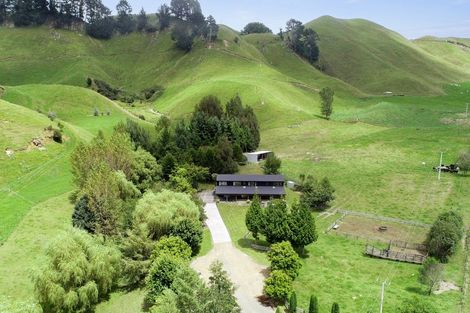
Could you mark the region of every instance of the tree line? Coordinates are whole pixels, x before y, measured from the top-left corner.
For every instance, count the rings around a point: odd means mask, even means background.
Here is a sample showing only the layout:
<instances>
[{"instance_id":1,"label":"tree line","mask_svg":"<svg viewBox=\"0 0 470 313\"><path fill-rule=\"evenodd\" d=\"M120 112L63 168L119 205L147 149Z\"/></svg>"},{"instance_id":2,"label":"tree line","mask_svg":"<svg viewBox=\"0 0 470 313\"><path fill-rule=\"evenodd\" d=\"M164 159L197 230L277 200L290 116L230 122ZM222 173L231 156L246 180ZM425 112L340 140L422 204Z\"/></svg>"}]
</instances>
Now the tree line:
<instances>
[{"instance_id":1,"label":"tree line","mask_svg":"<svg viewBox=\"0 0 470 313\"><path fill-rule=\"evenodd\" d=\"M120 0L116 6L116 16L111 16L111 10L104 5L101 0L0 0L0 24L11 23L18 27L37 25L41 25L45 23L50 23L57 28L84 28L87 34L97 39L110 39L114 33L127 34L136 31L154 32L158 30L162 31L168 28L173 24L172 35L177 47L186 51L190 50L195 39L199 37L212 42L217 38L218 26L212 16L205 17L202 13L201 6L197 0L171 0L170 5L163 4L155 14L158 20L158 25L151 25L143 7L137 15L133 15L131 6L127 0Z\"/></svg>"}]
</instances>

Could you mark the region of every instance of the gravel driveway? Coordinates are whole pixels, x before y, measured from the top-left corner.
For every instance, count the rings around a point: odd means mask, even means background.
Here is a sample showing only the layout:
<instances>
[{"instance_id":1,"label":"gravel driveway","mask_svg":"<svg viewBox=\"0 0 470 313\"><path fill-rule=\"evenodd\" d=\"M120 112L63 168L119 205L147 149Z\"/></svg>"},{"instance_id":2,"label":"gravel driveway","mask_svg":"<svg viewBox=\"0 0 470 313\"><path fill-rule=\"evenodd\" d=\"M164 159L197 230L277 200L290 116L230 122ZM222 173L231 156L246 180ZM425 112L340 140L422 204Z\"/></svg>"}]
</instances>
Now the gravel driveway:
<instances>
[{"instance_id":1,"label":"gravel driveway","mask_svg":"<svg viewBox=\"0 0 470 313\"><path fill-rule=\"evenodd\" d=\"M206 203L204 208L207 216L208 217L206 223L211 233L214 244L213 248L207 255L198 258L192 262L191 267L201 274L206 281L210 275L209 268L212 263L217 260L221 261L225 270L226 270L235 286L235 295L243 313L270 313L274 312L271 308L261 305L258 301L257 297L262 295L264 277L263 272L267 268L255 262L247 255L234 247L232 243L227 229L219 213L213 197L210 192L205 192L201 194L201 199Z\"/></svg>"}]
</instances>

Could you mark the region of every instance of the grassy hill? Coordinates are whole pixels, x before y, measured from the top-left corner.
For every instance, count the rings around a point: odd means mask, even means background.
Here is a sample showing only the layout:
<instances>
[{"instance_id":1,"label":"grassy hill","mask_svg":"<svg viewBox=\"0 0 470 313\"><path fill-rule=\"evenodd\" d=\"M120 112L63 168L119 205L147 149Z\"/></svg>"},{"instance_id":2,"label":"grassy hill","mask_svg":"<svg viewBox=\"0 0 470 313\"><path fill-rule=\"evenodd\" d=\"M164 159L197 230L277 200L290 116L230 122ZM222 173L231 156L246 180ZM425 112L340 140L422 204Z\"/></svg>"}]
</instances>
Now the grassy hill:
<instances>
[{"instance_id":1,"label":"grassy hill","mask_svg":"<svg viewBox=\"0 0 470 313\"><path fill-rule=\"evenodd\" d=\"M360 19L346 20L325 16L306 24L319 34L320 40L320 53L321 63L325 68L326 73L336 77L366 92L377 94L381 94L386 91L390 91L401 94L427 94L432 93L437 94L442 93L442 85L445 83L464 80L469 78L469 73L462 70L438 56L438 54L430 54L417 45L398 34L372 22Z\"/></svg>"},{"instance_id":2,"label":"grassy hill","mask_svg":"<svg viewBox=\"0 0 470 313\"><path fill-rule=\"evenodd\" d=\"M470 39L452 38L444 38L428 37L424 37L413 41L414 43L427 52L452 64L470 73ZM462 43L467 46L460 45L456 43Z\"/></svg>"}]
</instances>

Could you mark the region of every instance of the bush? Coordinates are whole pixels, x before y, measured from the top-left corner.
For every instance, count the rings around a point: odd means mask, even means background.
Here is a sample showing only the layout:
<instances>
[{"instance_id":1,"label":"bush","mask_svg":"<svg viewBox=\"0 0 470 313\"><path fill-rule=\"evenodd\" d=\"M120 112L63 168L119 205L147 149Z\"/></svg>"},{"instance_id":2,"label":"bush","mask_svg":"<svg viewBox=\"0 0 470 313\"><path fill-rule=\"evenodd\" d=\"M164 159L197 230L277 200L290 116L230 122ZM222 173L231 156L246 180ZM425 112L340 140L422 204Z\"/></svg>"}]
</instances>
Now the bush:
<instances>
[{"instance_id":1,"label":"bush","mask_svg":"<svg viewBox=\"0 0 470 313\"><path fill-rule=\"evenodd\" d=\"M335 191L326 177L320 182L310 175L308 178L307 176L307 181L302 184L301 188L302 194L300 198L300 203L307 208L312 209L317 209L322 210L328 207L329 203L335 199L334 194Z\"/></svg>"},{"instance_id":2,"label":"bush","mask_svg":"<svg viewBox=\"0 0 470 313\"><path fill-rule=\"evenodd\" d=\"M191 218L183 218L176 222L171 231L171 235L180 237L181 239L189 245L192 251L192 255L194 256L198 254L200 250L203 237L203 226L201 222L197 219Z\"/></svg>"},{"instance_id":3,"label":"bush","mask_svg":"<svg viewBox=\"0 0 470 313\"><path fill-rule=\"evenodd\" d=\"M152 258L155 259L164 254L166 254L182 260L189 261L192 252L190 246L184 241L180 237L171 236L167 237L163 237L158 241L152 254Z\"/></svg>"},{"instance_id":4,"label":"bush","mask_svg":"<svg viewBox=\"0 0 470 313\"><path fill-rule=\"evenodd\" d=\"M163 291L165 289L170 287L174 280L179 269L185 266L182 261L182 260L166 254L163 254L156 258L153 262L148 275L146 279L147 293L146 298L146 303L151 305L154 304L155 298L159 296Z\"/></svg>"},{"instance_id":5,"label":"bush","mask_svg":"<svg viewBox=\"0 0 470 313\"><path fill-rule=\"evenodd\" d=\"M49 111L47 115L48 118L52 121L54 121L55 120L57 116L55 112L51 111Z\"/></svg>"},{"instance_id":6,"label":"bush","mask_svg":"<svg viewBox=\"0 0 470 313\"><path fill-rule=\"evenodd\" d=\"M436 313L438 312L430 303L423 300L422 298L415 297L411 299L409 299L404 301L399 308L398 307L397 313Z\"/></svg>"},{"instance_id":7,"label":"bush","mask_svg":"<svg viewBox=\"0 0 470 313\"><path fill-rule=\"evenodd\" d=\"M289 312L293 313L297 313L297 299L295 291L293 291L289 299Z\"/></svg>"},{"instance_id":8,"label":"bush","mask_svg":"<svg viewBox=\"0 0 470 313\"><path fill-rule=\"evenodd\" d=\"M62 143L63 142L62 135L61 131L58 129L54 129L53 132L52 138L55 142L60 143Z\"/></svg>"},{"instance_id":9,"label":"bush","mask_svg":"<svg viewBox=\"0 0 470 313\"><path fill-rule=\"evenodd\" d=\"M336 303L333 303L331 311L331 313L340 313L340 309L339 304L335 302Z\"/></svg>"},{"instance_id":10,"label":"bush","mask_svg":"<svg viewBox=\"0 0 470 313\"><path fill-rule=\"evenodd\" d=\"M270 153L262 166L264 174L269 175L275 174L279 174L279 170L281 166L282 161L273 153Z\"/></svg>"},{"instance_id":11,"label":"bush","mask_svg":"<svg viewBox=\"0 0 470 313\"><path fill-rule=\"evenodd\" d=\"M428 234L426 242L430 255L436 258L442 262L447 262L449 257L454 254L458 244L463 236L463 221L461 216L456 213L451 211L439 215L430 230Z\"/></svg>"},{"instance_id":12,"label":"bush","mask_svg":"<svg viewBox=\"0 0 470 313\"><path fill-rule=\"evenodd\" d=\"M457 162L456 162L459 167L460 171L461 171L464 173L468 173L470 170L470 150L466 151L464 151L460 153L458 158Z\"/></svg>"},{"instance_id":13,"label":"bush","mask_svg":"<svg viewBox=\"0 0 470 313\"><path fill-rule=\"evenodd\" d=\"M268 253L268 259L272 265L270 267L272 271L279 270L285 272L290 278L294 279L298 276L301 265L300 259L298 255L294 250L289 242L285 241L271 245L271 249Z\"/></svg>"},{"instance_id":14,"label":"bush","mask_svg":"<svg viewBox=\"0 0 470 313\"><path fill-rule=\"evenodd\" d=\"M277 301L281 302L286 300L293 291L292 278L283 271L278 270L271 272L270 276L265 280L264 293L271 298Z\"/></svg>"},{"instance_id":15,"label":"bush","mask_svg":"<svg viewBox=\"0 0 470 313\"><path fill-rule=\"evenodd\" d=\"M44 267L33 279L36 296L44 312L85 312L92 311L93 307L111 291L116 284L119 276L120 260L119 252L113 247L107 246L82 230L72 229L55 239L46 252L47 260Z\"/></svg>"}]
</instances>

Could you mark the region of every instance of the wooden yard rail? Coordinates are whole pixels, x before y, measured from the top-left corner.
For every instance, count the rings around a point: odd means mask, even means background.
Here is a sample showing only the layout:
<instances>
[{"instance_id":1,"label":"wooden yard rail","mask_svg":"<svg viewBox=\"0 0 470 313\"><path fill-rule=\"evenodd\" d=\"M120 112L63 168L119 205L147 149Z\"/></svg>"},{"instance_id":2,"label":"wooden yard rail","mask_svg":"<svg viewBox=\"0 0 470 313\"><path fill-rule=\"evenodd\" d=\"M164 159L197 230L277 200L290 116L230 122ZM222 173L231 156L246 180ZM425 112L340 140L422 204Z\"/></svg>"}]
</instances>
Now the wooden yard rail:
<instances>
[{"instance_id":1,"label":"wooden yard rail","mask_svg":"<svg viewBox=\"0 0 470 313\"><path fill-rule=\"evenodd\" d=\"M422 264L425 260L427 256L415 254L399 252L387 249L382 250L374 247L370 245L366 245L365 254L375 257L379 258L405 262L418 264Z\"/></svg>"}]
</instances>

